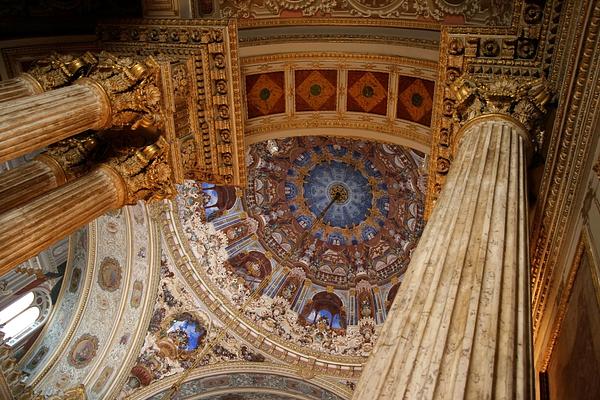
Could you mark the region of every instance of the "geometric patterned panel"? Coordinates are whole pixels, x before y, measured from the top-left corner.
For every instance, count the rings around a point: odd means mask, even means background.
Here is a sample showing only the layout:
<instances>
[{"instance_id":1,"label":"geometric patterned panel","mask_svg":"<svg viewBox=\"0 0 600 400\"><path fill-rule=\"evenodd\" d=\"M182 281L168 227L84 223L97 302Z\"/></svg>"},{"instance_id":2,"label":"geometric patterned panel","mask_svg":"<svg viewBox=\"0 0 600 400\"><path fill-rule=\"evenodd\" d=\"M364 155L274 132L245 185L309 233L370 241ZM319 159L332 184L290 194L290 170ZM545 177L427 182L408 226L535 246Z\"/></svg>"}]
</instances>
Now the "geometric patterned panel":
<instances>
[{"instance_id":1,"label":"geometric patterned panel","mask_svg":"<svg viewBox=\"0 0 600 400\"><path fill-rule=\"evenodd\" d=\"M397 118L412 121L427 126L431 126L431 119L433 102L434 86L434 82L413 77L403 76L399 77L398 91Z\"/></svg>"},{"instance_id":2,"label":"geometric patterned panel","mask_svg":"<svg viewBox=\"0 0 600 400\"><path fill-rule=\"evenodd\" d=\"M381 115L387 115L387 109L388 87L389 74L381 72L353 71L348 71L348 81L347 85L348 89L347 98L347 111L353 111L371 113Z\"/></svg>"},{"instance_id":3,"label":"geometric patterned panel","mask_svg":"<svg viewBox=\"0 0 600 400\"><path fill-rule=\"evenodd\" d=\"M285 113L285 95L284 72L272 72L246 76L246 91L248 118L252 118L262 116L281 113Z\"/></svg>"},{"instance_id":4,"label":"geometric patterned panel","mask_svg":"<svg viewBox=\"0 0 600 400\"><path fill-rule=\"evenodd\" d=\"M296 111L336 111L337 86L337 70L295 70L295 103Z\"/></svg>"}]
</instances>

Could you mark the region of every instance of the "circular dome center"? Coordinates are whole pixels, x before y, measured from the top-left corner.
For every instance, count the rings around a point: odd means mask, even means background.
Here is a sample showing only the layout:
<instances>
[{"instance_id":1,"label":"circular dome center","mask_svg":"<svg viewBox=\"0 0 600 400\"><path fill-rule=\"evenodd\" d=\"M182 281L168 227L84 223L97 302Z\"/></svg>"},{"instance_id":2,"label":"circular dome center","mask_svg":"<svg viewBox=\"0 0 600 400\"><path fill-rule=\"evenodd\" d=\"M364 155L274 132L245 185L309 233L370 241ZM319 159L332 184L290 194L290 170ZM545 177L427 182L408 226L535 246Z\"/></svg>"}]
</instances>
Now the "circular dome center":
<instances>
[{"instance_id":1,"label":"circular dome center","mask_svg":"<svg viewBox=\"0 0 600 400\"><path fill-rule=\"evenodd\" d=\"M342 204L347 202L349 194L347 188L341 183L335 183L329 187L329 196L332 201L333 199L335 203Z\"/></svg>"},{"instance_id":2,"label":"circular dome center","mask_svg":"<svg viewBox=\"0 0 600 400\"><path fill-rule=\"evenodd\" d=\"M315 165L308 173L304 181L304 198L307 206L315 217L319 216L326 208L327 210L322 219L324 223L337 228L351 228L358 225L366 219L373 204L373 195L371 186L367 178L357 169L353 165L340 161L329 161Z\"/></svg>"}]
</instances>

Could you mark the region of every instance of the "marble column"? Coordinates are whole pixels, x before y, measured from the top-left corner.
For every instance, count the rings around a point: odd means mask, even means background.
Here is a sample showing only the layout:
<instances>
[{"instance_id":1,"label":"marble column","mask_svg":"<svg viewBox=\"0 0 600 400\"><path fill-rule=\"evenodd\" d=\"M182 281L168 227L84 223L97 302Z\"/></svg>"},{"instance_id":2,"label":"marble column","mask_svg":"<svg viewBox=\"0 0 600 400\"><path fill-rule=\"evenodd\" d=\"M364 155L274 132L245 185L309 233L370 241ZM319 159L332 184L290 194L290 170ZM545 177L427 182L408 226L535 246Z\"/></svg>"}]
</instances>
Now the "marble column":
<instances>
[{"instance_id":1,"label":"marble column","mask_svg":"<svg viewBox=\"0 0 600 400\"><path fill-rule=\"evenodd\" d=\"M49 147L46 151L39 155L35 159L10 170L0 173L0 214L29 201L51 190L88 172L92 166L95 153L99 142L101 141L95 133L91 132L66 139Z\"/></svg>"},{"instance_id":2,"label":"marble column","mask_svg":"<svg viewBox=\"0 0 600 400\"><path fill-rule=\"evenodd\" d=\"M0 163L23 155L89 129L100 129L110 124L111 114L110 101L102 87L93 81L85 79L76 84L42 93L37 95L4 102L0 108Z\"/></svg>"},{"instance_id":3,"label":"marble column","mask_svg":"<svg viewBox=\"0 0 600 400\"><path fill-rule=\"evenodd\" d=\"M124 193L123 185L118 175L106 168L98 168L90 173L38 197L26 204L8 211L0 215L0 275L4 274L15 266L23 262L107 211L122 206Z\"/></svg>"},{"instance_id":4,"label":"marble column","mask_svg":"<svg viewBox=\"0 0 600 400\"><path fill-rule=\"evenodd\" d=\"M21 204L26 203L36 197L65 183L66 179L65 175L59 165L51 165L54 160L42 157L4 172L0 174L0 214Z\"/></svg>"},{"instance_id":5,"label":"marble column","mask_svg":"<svg viewBox=\"0 0 600 400\"><path fill-rule=\"evenodd\" d=\"M157 200L174 196L175 190L171 178L172 174L166 155L168 144L161 138L157 143L124 155L115 156L88 173L76 179L36 197L28 203L20 205L0 214L0 276L82 226L110 210L128 204L134 204L139 200Z\"/></svg>"},{"instance_id":6,"label":"marble column","mask_svg":"<svg viewBox=\"0 0 600 400\"><path fill-rule=\"evenodd\" d=\"M150 57L142 61L136 61L130 58L119 58L104 52L98 56L98 62L94 64L86 77L79 79L69 86L65 86L35 95L3 102L0 111L0 163L4 162L87 130L99 130L111 127L160 127L162 123L161 93L158 87L160 67L156 61ZM62 75L58 76L41 74L37 81L43 81L42 88L63 84L66 78ZM78 59L66 65L78 72L82 64Z\"/></svg>"},{"instance_id":7,"label":"marble column","mask_svg":"<svg viewBox=\"0 0 600 400\"><path fill-rule=\"evenodd\" d=\"M53 53L46 57L35 62L26 73L22 73L15 78L4 81L0 81L0 102L16 99L37 94L62 87L71 83L78 77L82 75L98 62L97 58L92 54L87 52L77 57L70 54L63 54Z\"/></svg>"},{"instance_id":8,"label":"marble column","mask_svg":"<svg viewBox=\"0 0 600 400\"><path fill-rule=\"evenodd\" d=\"M0 81L0 103L11 100L38 94L44 92L42 87L30 74L22 74L15 78L3 81Z\"/></svg>"},{"instance_id":9,"label":"marble column","mask_svg":"<svg viewBox=\"0 0 600 400\"><path fill-rule=\"evenodd\" d=\"M459 130L460 141L444 187L420 240L373 352L355 391L354 399L533 399L532 376L528 238L526 184L526 152L531 149L530 128L519 117L529 117L519 112L532 106L531 117L538 116L543 104L535 104L517 91L506 107L492 107L495 98L482 96L487 88L481 85L468 94L472 108L461 115L467 121ZM503 101L512 95L504 93L496 99Z\"/></svg>"}]
</instances>

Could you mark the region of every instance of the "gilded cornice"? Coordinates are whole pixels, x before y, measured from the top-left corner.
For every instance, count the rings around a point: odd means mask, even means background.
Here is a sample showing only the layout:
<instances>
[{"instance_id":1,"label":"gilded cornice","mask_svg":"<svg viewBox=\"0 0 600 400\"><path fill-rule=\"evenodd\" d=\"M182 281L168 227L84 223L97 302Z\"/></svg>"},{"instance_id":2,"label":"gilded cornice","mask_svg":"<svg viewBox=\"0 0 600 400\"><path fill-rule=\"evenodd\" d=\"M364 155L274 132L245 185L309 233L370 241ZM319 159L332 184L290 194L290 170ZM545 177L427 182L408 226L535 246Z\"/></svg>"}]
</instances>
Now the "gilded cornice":
<instances>
[{"instance_id":1,"label":"gilded cornice","mask_svg":"<svg viewBox=\"0 0 600 400\"><path fill-rule=\"evenodd\" d=\"M286 34L255 36L248 38L241 38L239 42L241 47L262 46L272 44L296 42L316 42L353 43L360 42L378 44L386 44L392 46L398 46L415 47L421 49L438 50L440 41L414 38L406 38L395 36L344 34L304 34L300 35Z\"/></svg>"},{"instance_id":2,"label":"gilded cornice","mask_svg":"<svg viewBox=\"0 0 600 400\"><path fill-rule=\"evenodd\" d=\"M286 26L347 26L384 27L388 27L439 31L442 25L438 22L434 21L422 21L402 19L359 18L349 18L340 17L336 18L275 18L253 19L239 19L239 29L245 29L263 27Z\"/></svg>"},{"instance_id":3,"label":"gilded cornice","mask_svg":"<svg viewBox=\"0 0 600 400\"><path fill-rule=\"evenodd\" d=\"M319 135L330 135L335 136L331 130L344 129L351 129L357 131L365 131L365 132L354 136L363 137L369 140L388 141L372 133L366 133L367 131L385 134L398 139L396 143L420 150L426 150L430 145L431 136L428 129L415 123L399 120L391 122L383 117L355 113L315 112L313 113L296 113L292 116L286 117L260 117L246 123L246 136L248 141L257 142L256 137L262 137L271 133L295 130L320 129Z\"/></svg>"},{"instance_id":4,"label":"gilded cornice","mask_svg":"<svg viewBox=\"0 0 600 400\"><path fill-rule=\"evenodd\" d=\"M146 19L142 20L125 20L99 25L99 35L105 47L122 54L140 53L145 55L156 54L159 61L179 62L184 66L186 78L193 82L191 92L195 100L190 106L193 131L186 136L177 136L180 132L173 132L177 137L171 140L173 150L182 151L191 138L194 142L193 148L186 150L195 152L195 171L184 171L192 177L220 184L245 185L243 134L243 123L239 108L241 103L237 53L237 29L235 21L209 20L182 20ZM218 92L225 82L226 93Z\"/></svg>"},{"instance_id":5,"label":"gilded cornice","mask_svg":"<svg viewBox=\"0 0 600 400\"><path fill-rule=\"evenodd\" d=\"M586 7L581 7L580 24L572 25L573 29L586 28L578 31L578 35L583 41L581 49L573 48L573 43L561 43L561 46L567 46L573 50L570 54L573 69L566 72L571 77L561 84L561 98L548 151L532 235L532 292L534 340L536 340L542 318L545 312L552 282L556 282L557 267L563 246L569 238L565 236L571 226L570 222L582 183L584 168L592 150L591 144L594 139L594 121L597 117L596 111L600 104L600 87L597 73L600 69L600 55L597 50L599 45L600 5L596 2L585 2L593 6L589 14L585 14Z\"/></svg>"},{"instance_id":6,"label":"gilded cornice","mask_svg":"<svg viewBox=\"0 0 600 400\"><path fill-rule=\"evenodd\" d=\"M284 53L244 57L240 59L240 64L244 73L247 73L249 68L253 66L264 70L266 64L271 64L278 63L287 64L292 63L297 64L301 64L302 62L321 63L328 61L338 65L348 67L347 62L353 62L367 64L372 68L385 71L390 70L398 70L404 67L411 67L422 68L433 75L438 67L437 62L422 59L398 56L390 56L373 54L346 53L333 51L327 52L304 52ZM420 76L421 71L412 73L415 76Z\"/></svg>"}]
</instances>

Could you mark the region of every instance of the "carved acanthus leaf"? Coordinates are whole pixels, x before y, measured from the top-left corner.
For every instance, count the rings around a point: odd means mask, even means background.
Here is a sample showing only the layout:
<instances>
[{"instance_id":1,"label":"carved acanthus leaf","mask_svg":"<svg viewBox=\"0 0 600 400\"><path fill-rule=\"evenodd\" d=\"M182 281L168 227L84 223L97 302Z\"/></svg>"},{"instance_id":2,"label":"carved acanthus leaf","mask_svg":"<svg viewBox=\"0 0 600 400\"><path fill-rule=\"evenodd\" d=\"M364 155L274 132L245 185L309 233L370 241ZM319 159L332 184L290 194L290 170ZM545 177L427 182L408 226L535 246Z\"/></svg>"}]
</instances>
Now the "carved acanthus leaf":
<instances>
[{"instance_id":1,"label":"carved acanthus leaf","mask_svg":"<svg viewBox=\"0 0 600 400\"><path fill-rule=\"evenodd\" d=\"M147 146L140 150L131 151L123 155L112 158L106 163L112 168L117 171L124 181L126 185L127 194L126 199L126 204L134 204L139 200L143 200L151 202L173 197L175 196L176 190L173 183L172 172L168 159L168 145L165 140L161 137L154 144Z\"/></svg>"},{"instance_id":2,"label":"carved acanthus leaf","mask_svg":"<svg viewBox=\"0 0 600 400\"><path fill-rule=\"evenodd\" d=\"M502 77L493 81L471 80L463 78L457 79L451 87L455 98L455 111L454 116L457 121L462 124L475 117L486 114L502 114L510 116L520 122L531 132L535 130L546 113L546 106L551 98L550 90L543 78L535 79L519 80Z\"/></svg>"},{"instance_id":3,"label":"carved acanthus leaf","mask_svg":"<svg viewBox=\"0 0 600 400\"><path fill-rule=\"evenodd\" d=\"M96 133L90 132L65 139L48 147L44 154L54 159L62 168L65 174L71 179L78 177L86 173L91 167L93 159L93 153L98 149L99 139Z\"/></svg>"},{"instance_id":4,"label":"carved acanthus leaf","mask_svg":"<svg viewBox=\"0 0 600 400\"><path fill-rule=\"evenodd\" d=\"M161 109L161 92L158 86L160 68L157 62L150 56L141 61L126 57L118 57L103 51L99 56L99 61L88 77L100 84L107 94L110 100L111 112L111 119L110 126L119 127L129 126L133 129L152 126L159 128L163 125L163 117Z\"/></svg>"}]
</instances>

